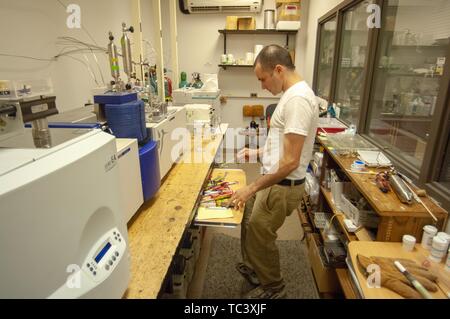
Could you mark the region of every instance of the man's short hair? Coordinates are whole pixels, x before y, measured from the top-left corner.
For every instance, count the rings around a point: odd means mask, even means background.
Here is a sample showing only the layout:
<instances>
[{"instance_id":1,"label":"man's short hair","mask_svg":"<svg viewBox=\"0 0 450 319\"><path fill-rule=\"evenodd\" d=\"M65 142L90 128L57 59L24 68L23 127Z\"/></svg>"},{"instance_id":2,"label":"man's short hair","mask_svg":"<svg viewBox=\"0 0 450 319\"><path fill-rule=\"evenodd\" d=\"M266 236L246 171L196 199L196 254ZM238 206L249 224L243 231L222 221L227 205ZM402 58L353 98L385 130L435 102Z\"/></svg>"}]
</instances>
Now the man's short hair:
<instances>
[{"instance_id":1,"label":"man's short hair","mask_svg":"<svg viewBox=\"0 0 450 319\"><path fill-rule=\"evenodd\" d=\"M285 67L290 70L295 70L295 66L293 63L290 53L284 48L278 45L268 45L263 48L256 58L254 63L254 67L259 63L264 71L271 71L275 69L276 65L281 65Z\"/></svg>"}]
</instances>

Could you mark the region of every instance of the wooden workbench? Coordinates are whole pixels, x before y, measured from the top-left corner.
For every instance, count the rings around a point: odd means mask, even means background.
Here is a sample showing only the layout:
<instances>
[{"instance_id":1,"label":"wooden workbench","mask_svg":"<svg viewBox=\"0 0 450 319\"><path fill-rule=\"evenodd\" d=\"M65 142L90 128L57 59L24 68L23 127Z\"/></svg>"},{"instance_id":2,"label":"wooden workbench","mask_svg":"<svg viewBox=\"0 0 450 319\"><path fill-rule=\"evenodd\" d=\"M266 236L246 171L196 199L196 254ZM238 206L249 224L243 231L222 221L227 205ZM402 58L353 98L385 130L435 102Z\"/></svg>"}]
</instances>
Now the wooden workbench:
<instances>
[{"instance_id":1,"label":"wooden workbench","mask_svg":"<svg viewBox=\"0 0 450 319\"><path fill-rule=\"evenodd\" d=\"M322 173L330 158L337 167L341 168L358 191L364 196L371 206L380 217L380 223L378 227L377 237L377 241L401 241L403 234L407 233L421 239L423 225L433 224L433 220L424 207L420 204L415 202L410 205L401 203L394 192L382 193L375 184L375 175L361 174L349 172L350 166L357 158L355 157L349 157L339 156L332 147L329 146L327 141L319 138L319 142L325 150L323 162ZM422 200L438 219L437 228L442 229L445 225L447 220L448 214L443 208L437 205L428 198L421 198ZM385 169L370 169L377 172L387 170Z\"/></svg>"},{"instance_id":2,"label":"wooden workbench","mask_svg":"<svg viewBox=\"0 0 450 319\"><path fill-rule=\"evenodd\" d=\"M402 297L396 293L384 287L376 288L370 288L367 284L367 280L357 265L356 255L360 254L369 257L374 256L394 258L407 259L415 261L418 265L422 265L430 252L422 248L420 244L416 244L414 250L410 252L403 251L401 243L369 242L359 241L361 242L351 242L348 247L353 267L355 271L359 285L362 291L364 299L397 299ZM447 287L442 281L438 283L439 291L430 294L435 298L442 298L446 299L450 287ZM438 276L438 277L443 276L442 278L448 277L448 272L446 272L444 262L433 265L435 266L433 270Z\"/></svg>"},{"instance_id":3,"label":"wooden workbench","mask_svg":"<svg viewBox=\"0 0 450 319\"><path fill-rule=\"evenodd\" d=\"M131 276L129 286L123 298L157 298L159 292L186 227L190 224L193 218L195 204L209 172L217 151L220 146L229 124L222 124L220 128L222 134L218 134L215 139L203 141L201 151L198 145L191 144L191 153L185 153L178 162L167 175L159 190L153 199L142 206L128 225L128 236L131 260ZM204 157L202 163L194 163L193 158L200 159Z\"/></svg>"},{"instance_id":4,"label":"wooden workbench","mask_svg":"<svg viewBox=\"0 0 450 319\"><path fill-rule=\"evenodd\" d=\"M244 171L240 169L214 169L212 173L211 178L212 179L219 177L223 177L225 181L230 182L235 182L236 184L229 186L234 192L246 185L246 176ZM197 218L195 220L195 225L204 226L217 226L232 227L236 227L242 223L244 213L244 209L242 207L239 211L233 208L231 210L233 217L220 219L207 219L201 220Z\"/></svg>"}]
</instances>

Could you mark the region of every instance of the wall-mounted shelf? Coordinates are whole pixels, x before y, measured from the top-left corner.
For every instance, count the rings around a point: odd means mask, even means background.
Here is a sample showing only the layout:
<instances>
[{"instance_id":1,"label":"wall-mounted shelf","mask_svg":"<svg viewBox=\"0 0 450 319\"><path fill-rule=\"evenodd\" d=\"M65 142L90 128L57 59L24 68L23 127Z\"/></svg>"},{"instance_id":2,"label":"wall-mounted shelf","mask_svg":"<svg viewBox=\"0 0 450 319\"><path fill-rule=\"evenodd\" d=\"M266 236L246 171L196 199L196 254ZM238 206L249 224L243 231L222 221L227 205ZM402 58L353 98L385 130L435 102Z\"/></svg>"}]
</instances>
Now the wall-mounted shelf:
<instances>
[{"instance_id":1,"label":"wall-mounted shelf","mask_svg":"<svg viewBox=\"0 0 450 319\"><path fill-rule=\"evenodd\" d=\"M250 30L230 30L222 29L217 31L219 32L219 33L224 35L224 54L227 54L226 45L227 35L235 35L239 34L244 35L285 35L286 37L286 47L288 47L289 43L289 36L292 35L296 35L298 32L298 30L268 30L264 29Z\"/></svg>"},{"instance_id":2,"label":"wall-mounted shelf","mask_svg":"<svg viewBox=\"0 0 450 319\"><path fill-rule=\"evenodd\" d=\"M247 30L230 30L222 29L217 31L222 34L281 34L294 35L298 33L298 30L269 30L265 29Z\"/></svg>"},{"instance_id":3,"label":"wall-mounted shelf","mask_svg":"<svg viewBox=\"0 0 450 319\"><path fill-rule=\"evenodd\" d=\"M252 65L242 65L226 64L219 64L218 66L223 68L224 70L228 67L235 68L251 68L254 66Z\"/></svg>"}]
</instances>

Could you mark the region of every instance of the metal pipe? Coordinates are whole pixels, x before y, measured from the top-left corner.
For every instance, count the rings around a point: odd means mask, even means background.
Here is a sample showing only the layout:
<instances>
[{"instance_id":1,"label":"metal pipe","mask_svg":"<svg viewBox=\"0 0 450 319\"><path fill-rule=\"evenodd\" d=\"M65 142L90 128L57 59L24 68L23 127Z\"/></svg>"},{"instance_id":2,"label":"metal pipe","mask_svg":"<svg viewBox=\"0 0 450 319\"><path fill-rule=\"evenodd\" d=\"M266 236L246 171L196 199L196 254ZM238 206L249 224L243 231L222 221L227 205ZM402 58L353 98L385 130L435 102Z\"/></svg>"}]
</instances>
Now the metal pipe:
<instances>
[{"instance_id":1,"label":"metal pipe","mask_svg":"<svg viewBox=\"0 0 450 319\"><path fill-rule=\"evenodd\" d=\"M389 179L389 181L396 194L402 203L411 204L413 199L413 195L403 180L398 175L394 174L392 174Z\"/></svg>"},{"instance_id":2,"label":"metal pipe","mask_svg":"<svg viewBox=\"0 0 450 319\"><path fill-rule=\"evenodd\" d=\"M134 32L134 28L132 27L131 27L127 29L125 23L122 23L122 28L123 34L121 39L121 43L122 53L123 63L124 73L127 74L129 80L131 79L132 71L133 71L132 66L131 42L127 35L127 32Z\"/></svg>"},{"instance_id":3,"label":"metal pipe","mask_svg":"<svg viewBox=\"0 0 450 319\"><path fill-rule=\"evenodd\" d=\"M120 72L119 59L117 51L117 47L114 43L113 41L114 39L114 35L113 37L112 32L109 32L109 39L110 41L107 48L108 50L111 74L114 79L116 84L119 82Z\"/></svg>"},{"instance_id":4,"label":"metal pipe","mask_svg":"<svg viewBox=\"0 0 450 319\"><path fill-rule=\"evenodd\" d=\"M52 146L51 137L50 131L48 126L48 122L47 118L43 118L32 121L32 134L34 143L37 148L49 148Z\"/></svg>"}]
</instances>

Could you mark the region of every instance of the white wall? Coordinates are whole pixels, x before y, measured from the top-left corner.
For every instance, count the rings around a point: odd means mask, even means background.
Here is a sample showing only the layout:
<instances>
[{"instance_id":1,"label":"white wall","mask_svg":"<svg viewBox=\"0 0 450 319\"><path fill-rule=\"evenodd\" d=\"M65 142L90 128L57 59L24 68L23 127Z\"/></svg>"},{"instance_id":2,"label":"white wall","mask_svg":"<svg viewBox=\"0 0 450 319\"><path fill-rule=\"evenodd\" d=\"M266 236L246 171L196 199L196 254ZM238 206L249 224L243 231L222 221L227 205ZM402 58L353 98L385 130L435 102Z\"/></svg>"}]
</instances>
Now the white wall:
<instances>
[{"instance_id":1,"label":"white wall","mask_svg":"<svg viewBox=\"0 0 450 319\"><path fill-rule=\"evenodd\" d=\"M222 69L218 67L224 48L223 35L219 34L218 29L225 29L226 15L247 15L245 14L193 14L187 15L178 10L178 39L179 71L187 72L189 81L193 72L208 73L217 73L219 77L219 86L224 95L239 98L229 98L227 103L222 108L222 121L229 123L231 127L247 127L252 119L242 117L242 106L246 104L262 104L266 106L272 103L276 103L278 99L273 99L270 94L261 90L260 85L253 72L252 68L239 69L235 68ZM245 58L246 52L253 52L255 44L269 44L273 43L283 45L285 44L285 37L277 35L256 36L246 35L229 35L227 39L227 53L232 53L235 58ZM275 9L275 0L266 0L260 14L254 15L256 20L256 28L264 28L264 9ZM260 96L269 98L254 99L250 98L250 93L256 93ZM290 37L291 46L295 37Z\"/></svg>"},{"instance_id":2,"label":"white wall","mask_svg":"<svg viewBox=\"0 0 450 319\"><path fill-rule=\"evenodd\" d=\"M77 3L81 8L81 24L87 30L94 40L90 38L84 29L69 29L66 24L68 14L63 6L57 0L0 0L0 27L2 34L0 54L23 55L49 59L61 51L62 47L56 44L57 36L71 36L86 42L95 43L106 48L108 41L108 32L112 30L116 38L115 43L120 46L121 22L131 23L131 6L130 1L116 0L98 0L94 1L84 0L71 1L61 0L62 4ZM70 58L62 57L54 62L37 61L25 59L0 56L0 79L35 79L51 76L55 91L57 107L60 112L83 106L88 100L92 100L91 90L97 85L83 64ZM96 53L105 82L109 82L111 78L106 54L98 52ZM85 53L86 57L93 73L97 78L97 82L102 85L102 77L91 53ZM72 57L85 61L83 54L73 54Z\"/></svg>"},{"instance_id":3,"label":"white wall","mask_svg":"<svg viewBox=\"0 0 450 319\"><path fill-rule=\"evenodd\" d=\"M220 87L225 95L234 96L250 96L250 93L256 93L261 97L270 97L257 99L245 98L230 98L222 110L223 121L230 123L230 127L247 127L251 119L242 117L242 106L246 104L262 104L266 106L272 103L276 103L277 99L271 98L270 93L261 91L260 85L253 73L252 69L236 69L230 68L223 70L218 67L220 56L223 52L223 35L218 33L218 29L224 29L225 25L226 14L196 14L186 15L178 11L178 26L179 70L190 74L195 71L203 73L218 73ZM297 70L311 86L313 73L315 52L317 23L319 18L341 2L341 0L301 0L301 15L302 27L296 37L290 37L290 47L295 46L296 55L295 62ZM227 53L231 53L237 58L244 58L246 52L252 52L255 44L269 44L273 43L285 46L285 37L277 35L258 36L238 35L229 35L227 39ZM261 14L256 16L256 28L263 28L264 18L263 13L264 9L275 9L275 0L266 0Z\"/></svg>"},{"instance_id":4,"label":"white wall","mask_svg":"<svg viewBox=\"0 0 450 319\"><path fill-rule=\"evenodd\" d=\"M192 72L211 73L219 73L220 87L225 95L238 97L229 99L222 109L223 121L229 122L231 127L247 127L251 119L242 117L242 106L246 104L261 104L266 105L278 102L267 92L262 91L252 69L220 69L218 65L223 49L223 36L217 32L225 27L226 14L195 14L187 15L177 11L178 27L179 71L187 72L189 79ZM66 25L67 14L64 7L56 0L0 0L0 26L2 30L10 30L14 25L14 32L3 32L0 53L45 58L51 58L61 51L62 47L56 45L57 36L71 36L90 43L94 42L84 29L68 29ZM0 56L0 79L23 79L50 76L54 83L58 109L62 111L80 107L92 99L91 90L97 86L90 73L83 64L66 57L54 62L38 61ZM106 47L108 40L108 31L112 30L116 38L116 44L120 46L121 22L131 23L131 0L78 0L81 10L82 25L90 34L98 45ZM317 19L340 2L340 0L302 0L302 27L297 36L290 36L291 49L295 44L297 70L311 86L313 72L317 23ZM285 44L285 37L277 35L256 36L242 35L231 35L227 41L227 51L237 58L244 58L246 52L252 52L255 44ZM143 38L152 44L143 46L151 63L156 61L151 49L154 44L153 31L153 9L150 0L141 0ZM172 78L180 75L171 74L171 54L169 36L169 16L168 1L161 1L163 25L164 49L164 62ZM101 75L91 53L72 55L85 63L86 59L99 84L103 85ZM111 80L106 54L96 52L105 83ZM275 0L266 0L261 14L256 16L257 28L263 28L263 9L275 9ZM249 98L250 93L257 93L260 99ZM65 6L71 2L67 0L60 0Z\"/></svg>"}]
</instances>

